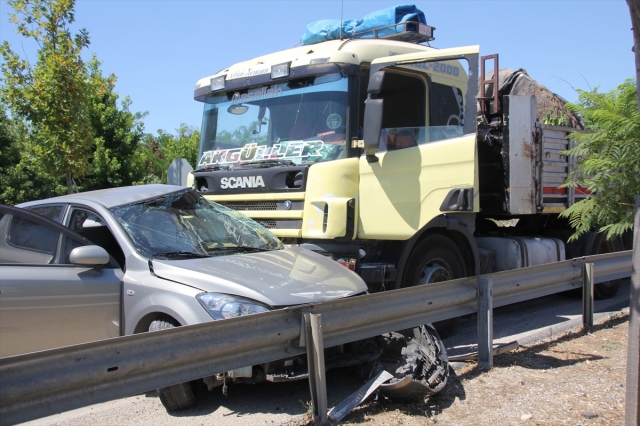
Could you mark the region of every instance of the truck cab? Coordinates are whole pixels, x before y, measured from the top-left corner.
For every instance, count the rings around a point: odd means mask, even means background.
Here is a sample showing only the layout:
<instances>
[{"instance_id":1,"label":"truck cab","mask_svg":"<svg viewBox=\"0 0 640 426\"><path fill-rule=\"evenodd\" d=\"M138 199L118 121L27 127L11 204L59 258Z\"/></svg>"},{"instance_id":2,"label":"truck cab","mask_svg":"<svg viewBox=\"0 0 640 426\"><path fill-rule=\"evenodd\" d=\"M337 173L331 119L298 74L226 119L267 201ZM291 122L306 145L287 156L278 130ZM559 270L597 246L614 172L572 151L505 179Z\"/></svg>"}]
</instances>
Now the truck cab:
<instances>
[{"instance_id":1,"label":"truck cab","mask_svg":"<svg viewBox=\"0 0 640 426\"><path fill-rule=\"evenodd\" d=\"M292 48L239 63L198 81L193 97L204 104L199 160L193 175L193 187L205 197L241 212L275 233L286 245L299 245L328 256L359 273L372 292L445 281L462 277L558 261L566 258L618 250L593 233L577 244L568 244L571 227L558 213L589 194L562 188L573 162L561 153L570 147L570 133L576 129L541 125L536 116L536 96L506 91L516 86L514 78L500 87L497 55L479 58L479 45L437 50L429 45L435 29L421 22L406 21ZM493 61L493 77L484 71L486 62ZM602 295L615 294L616 283Z\"/></svg>"},{"instance_id":2,"label":"truck cab","mask_svg":"<svg viewBox=\"0 0 640 426\"><path fill-rule=\"evenodd\" d=\"M204 103L200 157L194 173L194 187L205 197L242 212L271 230L287 244L300 244L343 261L363 274L366 282L368 271L376 276L368 280L380 282L380 268L359 267L367 263L386 264L385 273L390 283L396 281L397 248L421 232L430 222L446 213L463 216L456 224L467 229L468 239L473 232L473 213L478 210L477 165L475 128L477 79L468 76L477 74L478 46L440 50L421 44L433 39L433 28L424 26L416 31L403 31L385 38L351 38L298 47L237 64L198 81L194 94L195 99ZM474 268L473 251L468 243L469 267Z\"/></svg>"}]
</instances>

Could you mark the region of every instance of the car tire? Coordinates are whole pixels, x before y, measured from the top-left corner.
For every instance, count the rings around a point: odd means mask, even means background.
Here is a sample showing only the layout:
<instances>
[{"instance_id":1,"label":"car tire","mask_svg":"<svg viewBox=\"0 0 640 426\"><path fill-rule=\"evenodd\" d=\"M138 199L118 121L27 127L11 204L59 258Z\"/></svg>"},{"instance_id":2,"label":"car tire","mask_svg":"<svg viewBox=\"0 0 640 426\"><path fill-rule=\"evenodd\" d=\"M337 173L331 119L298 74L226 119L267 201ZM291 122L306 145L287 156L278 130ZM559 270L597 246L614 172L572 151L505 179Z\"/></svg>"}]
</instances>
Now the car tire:
<instances>
[{"instance_id":1,"label":"car tire","mask_svg":"<svg viewBox=\"0 0 640 426\"><path fill-rule=\"evenodd\" d=\"M463 256L461 252L452 240L442 235L431 235L426 238L415 247L409 257L403 280L402 287L409 287L451 280L466 277L466 269ZM434 324L440 336L447 337L453 330L455 319L447 319Z\"/></svg>"},{"instance_id":2,"label":"car tire","mask_svg":"<svg viewBox=\"0 0 640 426\"><path fill-rule=\"evenodd\" d=\"M186 382L158 389L158 394L161 402L168 412L180 410L192 407L196 404L197 398L193 388L193 382ZM167 316L163 316L151 322L149 328L149 332L169 329L179 327L178 322Z\"/></svg>"}]
</instances>

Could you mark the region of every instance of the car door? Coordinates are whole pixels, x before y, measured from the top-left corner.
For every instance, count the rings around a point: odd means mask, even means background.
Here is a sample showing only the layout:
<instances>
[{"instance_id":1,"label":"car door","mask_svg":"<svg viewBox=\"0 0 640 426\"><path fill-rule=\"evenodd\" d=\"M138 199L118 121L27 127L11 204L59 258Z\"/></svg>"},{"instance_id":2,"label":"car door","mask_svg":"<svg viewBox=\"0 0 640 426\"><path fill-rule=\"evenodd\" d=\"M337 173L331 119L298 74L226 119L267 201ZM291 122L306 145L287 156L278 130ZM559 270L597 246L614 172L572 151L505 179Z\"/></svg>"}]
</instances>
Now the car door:
<instances>
[{"instance_id":1,"label":"car door","mask_svg":"<svg viewBox=\"0 0 640 426\"><path fill-rule=\"evenodd\" d=\"M23 209L0 205L0 357L4 357L120 336L121 295L123 272L112 259L105 265L80 265L71 263L71 253L75 248L92 246L91 242L61 225L47 218Z\"/></svg>"}]
</instances>

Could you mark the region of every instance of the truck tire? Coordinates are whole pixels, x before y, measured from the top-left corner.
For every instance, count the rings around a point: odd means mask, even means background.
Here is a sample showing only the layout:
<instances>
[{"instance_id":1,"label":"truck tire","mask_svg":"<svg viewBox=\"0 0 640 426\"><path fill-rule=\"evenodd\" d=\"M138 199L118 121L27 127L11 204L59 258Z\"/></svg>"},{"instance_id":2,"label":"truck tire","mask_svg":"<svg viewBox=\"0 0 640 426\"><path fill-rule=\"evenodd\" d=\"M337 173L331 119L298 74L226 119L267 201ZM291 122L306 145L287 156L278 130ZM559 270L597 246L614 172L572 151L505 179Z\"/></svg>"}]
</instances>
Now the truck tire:
<instances>
[{"instance_id":1,"label":"truck tire","mask_svg":"<svg viewBox=\"0 0 640 426\"><path fill-rule=\"evenodd\" d=\"M599 232L588 232L580 239L580 254L583 256L602 254L615 252L624 250L624 246L621 238L617 237L607 241L606 234ZM600 283L594 286L594 298L602 300L614 297L617 293L622 283L621 278Z\"/></svg>"},{"instance_id":2,"label":"truck tire","mask_svg":"<svg viewBox=\"0 0 640 426\"><path fill-rule=\"evenodd\" d=\"M461 252L452 240L442 235L431 235L419 243L413 250L408 260L402 284L402 288L451 280L466 277L466 269L464 259ZM434 324L440 335L446 337L452 332L455 319L447 319Z\"/></svg>"},{"instance_id":3,"label":"truck tire","mask_svg":"<svg viewBox=\"0 0 640 426\"><path fill-rule=\"evenodd\" d=\"M186 382L158 389L160 401L168 412L189 408L195 405L197 401L192 382ZM153 321L152 321L149 327L149 332L168 329L181 326L174 319L168 316L163 316Z\"/></svg>"}]
</instances>

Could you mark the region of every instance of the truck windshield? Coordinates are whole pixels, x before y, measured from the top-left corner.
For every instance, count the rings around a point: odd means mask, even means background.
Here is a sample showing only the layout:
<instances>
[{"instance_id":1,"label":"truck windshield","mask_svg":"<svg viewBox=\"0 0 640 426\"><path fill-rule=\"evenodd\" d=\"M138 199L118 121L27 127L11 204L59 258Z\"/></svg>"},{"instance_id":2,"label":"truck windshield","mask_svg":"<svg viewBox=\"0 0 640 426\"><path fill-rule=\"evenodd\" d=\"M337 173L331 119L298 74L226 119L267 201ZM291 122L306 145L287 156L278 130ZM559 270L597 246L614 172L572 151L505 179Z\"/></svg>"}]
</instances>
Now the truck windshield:
<instances>
[{"instance_id":1,"label":"truck windshield","mask_svg":"<svg viewBox=\"0 0 640 426\"><path fill-rule=\"evenodd\" d=\"M244 215L215 203L207 201L194 190L190 189L168 194L158 198L112 208L111 211L120 223L139 252L148 258L181 259L280 249L284 248L283 244L269 231Z\"/></svg>"},{"instance_id":2,"label":"truck windshield","mask_svg":"<svg viewBox=\"0 0 640 426\"><path fill-rule=\"evenodd\" d=\"M348 118L347 100L348 80L338 73L319 76L309 76L280 83L222 95L209 98L205 104L198 169L235 167L260 163L288 163L302 164L343 158L346 154L347 126Z\"/></svg>"}]
</instances>

